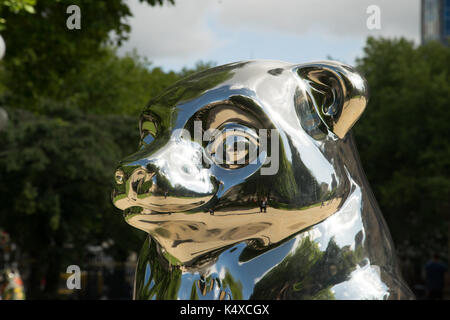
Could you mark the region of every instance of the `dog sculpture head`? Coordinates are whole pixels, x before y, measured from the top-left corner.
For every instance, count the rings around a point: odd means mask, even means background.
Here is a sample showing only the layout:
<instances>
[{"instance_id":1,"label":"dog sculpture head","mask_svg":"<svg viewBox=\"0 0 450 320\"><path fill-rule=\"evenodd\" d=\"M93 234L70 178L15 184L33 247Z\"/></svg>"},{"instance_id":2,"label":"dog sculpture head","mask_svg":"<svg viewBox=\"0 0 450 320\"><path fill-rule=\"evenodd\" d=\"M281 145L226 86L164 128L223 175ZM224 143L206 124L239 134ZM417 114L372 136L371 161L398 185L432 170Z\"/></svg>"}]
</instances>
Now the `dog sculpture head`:
<instances>
[{"instance_id":1,"label":"dog sculpture head","mask_svg":"<svg viewBox=\"0 0 450 320\"><path fill-rule=\"evenodd\" d=\"M273 61L249 61L229 64L198 73L178 82L157 98L151 101L142 113L140 120L141 143L138 151L122 161L115 173L115 188L112 195L114 205L123 210L126 222L149 233L165 251L182 264L190 261L203 254L243 241L252 241L261 246L273 244L325 219L337 211L350 191L349 178L338 146L365 109L368 99L367 85L362 76L349 66L331 61L297 65Z\"/></svg>"}]
</instances>

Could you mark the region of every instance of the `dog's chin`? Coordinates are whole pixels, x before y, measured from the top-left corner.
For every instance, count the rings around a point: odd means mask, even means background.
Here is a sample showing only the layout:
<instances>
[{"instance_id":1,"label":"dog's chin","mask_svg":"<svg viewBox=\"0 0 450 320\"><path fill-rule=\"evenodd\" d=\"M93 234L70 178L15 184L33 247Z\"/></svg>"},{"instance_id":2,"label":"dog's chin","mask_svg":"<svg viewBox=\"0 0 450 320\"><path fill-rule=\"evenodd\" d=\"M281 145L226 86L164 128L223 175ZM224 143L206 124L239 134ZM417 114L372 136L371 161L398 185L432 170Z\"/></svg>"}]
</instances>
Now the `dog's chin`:
<instances>
[{"instance_id":1,"label":"dog's chin","mask_svg":"<svg viewBox=\"0 0 450 320\"><path fill-rule=\"evenodd\" d=\"M275 244L302 230L306 229L324 220L339 210L343 198L337 198L333 200L297 210L286 210L282 208L269 207L265 213L258 207L224 208L209 212L202 210L195 210L179 212L163 212L146 209L138 213L130 213L124 217L126 222L132 226L144 231L157 241L165 251L184 263L209 252L234 244L250 240L257 240L265 246Z\"/></svg>"},{"instance_id":2,"label":"dog's chin","mask_svg":"<svg viewBox=\"0 0 450 320\"><path fill-rule=\"evenodd\" d=\"M164 255L168 254L184 265L204 255L228 246L237 243L251 239L258 239L264 241L268 239L267 235L270 234L271 223L260 219L252 219L252 222L247 221L243 224L239 222L239 217L221 216L212 214L208 212L182 212L172 213L153 212L145 214L136 214L125 217L126 222L132 226L148 233L159 245Z\"/></svg>"}]
</instances>

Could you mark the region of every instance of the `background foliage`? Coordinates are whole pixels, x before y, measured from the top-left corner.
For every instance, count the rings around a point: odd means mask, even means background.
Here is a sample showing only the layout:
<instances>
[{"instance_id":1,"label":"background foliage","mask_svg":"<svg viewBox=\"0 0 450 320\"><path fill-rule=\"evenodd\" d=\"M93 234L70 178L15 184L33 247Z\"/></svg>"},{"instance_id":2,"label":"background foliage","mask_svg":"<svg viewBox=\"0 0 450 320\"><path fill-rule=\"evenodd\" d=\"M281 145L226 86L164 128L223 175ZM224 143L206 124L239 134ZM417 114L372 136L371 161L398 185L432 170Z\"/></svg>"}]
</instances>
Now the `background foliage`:
<instances>
[{"instance_id":1,"label":"background foliage","mask_svg":"<svg viewBox=\"0 0 450 320\"><path fill-rule=\"evenodd\" d=\"M367 78L371 93L370 101L366 111L354 129L356 139L365 171L390 228L402 262L412 262L418 269L435 251L445 259L450 255L448 240L450 228L450 182L449 178L450 162L450 145L448 137L450 116L446 111L450 100L450 49L435 41L419 47L403 39L379 39L369 38L364 49L364 56L357 61L357 66ZM405 277L411 278L421 270L404 269Z\"/></svg>"}]
</instances>

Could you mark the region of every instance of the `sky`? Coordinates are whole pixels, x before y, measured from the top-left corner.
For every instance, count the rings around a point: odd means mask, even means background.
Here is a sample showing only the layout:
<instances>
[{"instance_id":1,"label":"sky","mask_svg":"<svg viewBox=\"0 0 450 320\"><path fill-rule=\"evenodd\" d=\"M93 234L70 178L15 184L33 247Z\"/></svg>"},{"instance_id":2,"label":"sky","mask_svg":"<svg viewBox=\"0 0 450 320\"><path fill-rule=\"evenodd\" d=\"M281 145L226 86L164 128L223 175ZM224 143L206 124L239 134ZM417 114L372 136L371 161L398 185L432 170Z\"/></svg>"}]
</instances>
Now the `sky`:
<instances>
[{"instance_id":1,"label":"sky","mask_svg":"<svg viewBox=\"0 0 450 320\"><path fill-rule=\"evenodd\" d=\"M221 0L175 0L175 5L167 4L161 7L152 7L137 0L126 0L134 16L127 20L131 27L130 39L118 50L122 55L135 49L139 55L144 56L155 65L167 70L179 71L184 67L193 67L197 61L211 61L218 65L244 60L263 59L280 60L295 63L300 63L330 58L354 65L355 58L362 56L364 46L367 36L381 37L404 37L419 44L420 38L420 0ZM375 5L379 10L379 28L369 29L366 22L377 23L376 17L371 5Z\"/></svg>"}]
</instances>

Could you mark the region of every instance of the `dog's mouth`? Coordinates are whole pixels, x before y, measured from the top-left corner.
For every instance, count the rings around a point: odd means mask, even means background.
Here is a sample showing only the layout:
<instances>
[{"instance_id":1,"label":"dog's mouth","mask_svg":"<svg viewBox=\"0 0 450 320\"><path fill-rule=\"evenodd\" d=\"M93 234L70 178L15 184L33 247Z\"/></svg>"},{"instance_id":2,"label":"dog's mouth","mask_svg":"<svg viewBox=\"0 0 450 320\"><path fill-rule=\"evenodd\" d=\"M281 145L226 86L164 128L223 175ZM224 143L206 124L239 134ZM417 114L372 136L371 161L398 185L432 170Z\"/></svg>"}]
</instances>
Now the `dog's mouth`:
<instances>
[{"instance_id":1,"label":"dog's mouth","mask_svg":"<svg viewBox=\"0 0 450 320\"><path fill-rule=\"evenodd\" d=\"M183 212L192 210L203 206L209 202L213 197L214 195L210 196L200 197L184 198L165 196L156 196L152 195L147 199L133 200L135 199L128 199L128 205L132 204L135 206L141 207L147 210L143 210L143 213L159 214L170 213Z\"/></svg>"},{"instance_id":2,"label":"dog's mouth","mask_svg":"<svg viewBox=\"0 0 450 320\"><path fill-rule=\"evenodd\" d=\"M179 185L172 186L167 179L162 175L150 172L144 168L138 168L126 179L122 178L120 172L116 173L116 187L112 192L112 201L115 206L127 213L129 212L150 214L182 212L189 211L206 205L218 193L218 184L216 180L211 177L209 183L212 187L208 190L199 190L195 191L191 189L184 188Z\"/></svg>"},{"instance_id":3,"label":"dog's mouth","mask_svg":"<svg viewBox=\"0 0 450 320\"><path fill-rule=\"evenodd\" d=\"M216 195L216 191L212 194L206 195L191 196L171 195L165 192L161 194L160 192L151 192L144 194L139 194L131 192L127 194L118 194L116 188L112 193L112 201L116 207L124 211L128 212L130 208L141 208L140 212L150 214L183 212L193 210L204 206Z\"/></svg>"}]
</instances>

